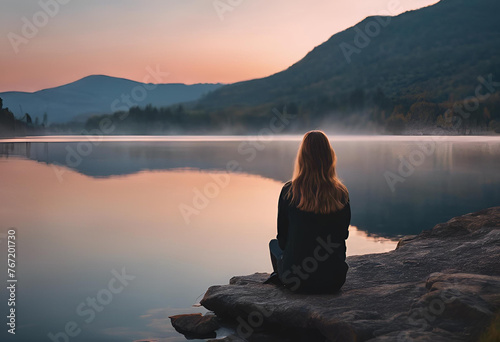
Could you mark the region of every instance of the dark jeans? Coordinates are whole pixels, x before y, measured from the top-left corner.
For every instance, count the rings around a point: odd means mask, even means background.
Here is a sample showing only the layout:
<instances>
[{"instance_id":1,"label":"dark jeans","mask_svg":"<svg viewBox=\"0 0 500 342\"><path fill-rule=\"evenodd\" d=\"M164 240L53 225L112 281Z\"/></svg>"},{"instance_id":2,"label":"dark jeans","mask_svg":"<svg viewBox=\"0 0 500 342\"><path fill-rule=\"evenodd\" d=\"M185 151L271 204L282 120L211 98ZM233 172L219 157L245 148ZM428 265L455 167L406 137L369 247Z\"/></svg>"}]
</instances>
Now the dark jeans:
<instances>
[{"instance_id":1,"label":"dark jeans","mask_svg":"<svg viewBox=\"0 0 500 342\"><path fill-rule=\"evenodd\" d=\"M334 280L327 278L327 281L317 281L313 282L307 281L302 281L297 284L293 281L280 278L284 275L283 266L283 251L280 247L277 239L272 239L269 244L270 253L273 270L277 273L279 278L287 287L291 286L291 290L306 293L333 293L338 292L345 282L348 266L345 262L340 263L338 267L332 272L335 272L336 276ZM299 285L299 288L294 289L294 285ZM300 278L294 277L298 280Z\"/></svg>"},{"instance_id":2,"label":"dark jeans","mask_svg":"<svg viewBox=\"0 0 500 342\"><path fill-rule=\"evenodd\" d=\"M270 254L274 273L275 272L279 275L281 275L282 265L283 251L280 247L277 239L272 239L269 244Z\"/></svg>"}]
</instances>

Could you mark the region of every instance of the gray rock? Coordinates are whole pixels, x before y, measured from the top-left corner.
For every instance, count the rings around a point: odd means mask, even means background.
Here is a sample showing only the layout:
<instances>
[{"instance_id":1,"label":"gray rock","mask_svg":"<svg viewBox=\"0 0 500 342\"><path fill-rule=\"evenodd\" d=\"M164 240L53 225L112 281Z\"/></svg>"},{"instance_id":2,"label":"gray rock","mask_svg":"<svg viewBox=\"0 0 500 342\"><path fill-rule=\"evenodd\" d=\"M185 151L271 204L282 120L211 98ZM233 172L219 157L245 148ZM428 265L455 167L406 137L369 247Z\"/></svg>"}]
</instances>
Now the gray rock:
<instances>
[{"instance_id":1,"label":"gray rock","mask_svg":"<svg viewBox=\"0 0 500 342\"><path fill-rule=\"evenodd\" d=\"M402 238L396 250L386 253L347 257L347 261L350 267L344 287L337 295L300 295L281 287L261 284L270 275L263 273L231 278L229 285L211 286L200 303L205 307L215 312L218 317L234 324L238 337L249 340L265 331L279 332L291 340L321 341L473 341L493 318L500 307L500 206L455 218L419 235Z\"/></svg>"},{"instance_id":2,"label":"gray rock","mask_svg":"<svg viewBox=\"0 0 500 342\"><path fill-rule=\"evenodd\" d=\"M196 314L186 314L180 315L170 316L172 326L180 333L185 335L188 338L212 338L216 336L215 331L220 327L217 316L208 314L204 316L200 313Z\"/></svg>"}]
</instances>

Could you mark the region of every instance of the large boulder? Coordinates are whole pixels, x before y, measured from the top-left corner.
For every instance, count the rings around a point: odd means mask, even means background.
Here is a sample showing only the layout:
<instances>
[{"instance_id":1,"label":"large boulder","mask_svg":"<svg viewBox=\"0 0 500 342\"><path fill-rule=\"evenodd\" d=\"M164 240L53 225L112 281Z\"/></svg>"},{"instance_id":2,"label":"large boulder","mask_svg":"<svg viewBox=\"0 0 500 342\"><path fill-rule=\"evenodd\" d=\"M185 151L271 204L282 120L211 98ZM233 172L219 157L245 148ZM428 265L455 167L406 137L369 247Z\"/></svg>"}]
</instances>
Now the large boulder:
<instances>
[{"instance_id":1,"label":"large boulder","mask_svg":"<svg viewBox=\"0 0 500 342\"><path fill-rule=\"evenodd\" d=\"M350 267L345 285L339 293L332 295L307 295L297 294L279 286L261 284L269 275L262 272L247 276L233 277L228 285L211 286L200 303L223 320L233 324L238 337L251 341L266 332L279 333L284 339L310 341L470 341L477 338L493 318L500 306L500 206L455 218L419 235L402 238L394 252L347 257L347 261Z\"/></svg>"}]
</instances>

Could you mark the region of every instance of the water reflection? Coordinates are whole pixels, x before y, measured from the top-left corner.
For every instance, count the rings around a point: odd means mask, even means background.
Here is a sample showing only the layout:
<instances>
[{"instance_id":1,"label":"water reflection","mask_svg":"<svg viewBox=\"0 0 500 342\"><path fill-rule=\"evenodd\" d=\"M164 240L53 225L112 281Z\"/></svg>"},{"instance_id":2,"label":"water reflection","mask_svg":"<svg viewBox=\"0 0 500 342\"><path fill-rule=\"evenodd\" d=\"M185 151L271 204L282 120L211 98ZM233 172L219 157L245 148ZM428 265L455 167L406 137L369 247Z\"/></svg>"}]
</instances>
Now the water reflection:
<instances>
[{"instance_id":1,"label":"water reflection","mask_svg":"<svg viewBox=\"0 0 500 342\"><path fill-rule=\"evenodd\" d=\"M12 226L18 229L18 278L23 290L17 306L23 317L16 341L42 340L47 334L61 332L68 321L75 321L82 330L76 341L129 341L154 338L167 341L184 340L174 332L167 319L168 315L185 312L200 312L199 308L188 309L211 284L225 283L232 275L271 271L266 243L276 235L277 198L282 182L259 176L239 173L228 174L229 183L187 224L179 209L179 205L192 203L196 189L202 189L221 173L192 170L144 171L129 175L95 178L70 170L65 173L63 183L56 178L52 166L30 160L13 157L0 161L0 173L3 181L0 199L0 211L2 230ZM123 270L135 278L100 311L96 311L94 320L89 324L84 321L89 317L77 314L76 309L89 298L95 297L108 284L114 270ZM394 248L395 241L371 237L352 226L348 246L348 255L386 251ZM1 254L0 263L6 265L5 255Z\"/></svg>"},{"instance_id":2,"label":"water reflection","mask_svg":"<svg viewBox=\"0 0 500 342\"><path fill-rule=\"evenodd\" d=\"M500 177L497 171L500 165L500 138L490 137L333 137L332 142L338 156L338 172L350 190L354 224L367 233L390 237L417 233L454 216L496 205L500 196ZM263 176L283 183L291 177L294 159L301 137L286 137L269 141L253 138L229 137L224 139L218 138L202 142L185 138L137 137L132 141L126 141L129 137L117 137L123 142L90 142L84 137L75 137L82 141L68 143L58 137L47 140L60 142L12 143L0 143L0 154L4 156L22 156L51 165L55 176L59 174L64 181L68 166L83 174L98 178L131 174L146 170L164 170L193 169L209 171L226 171L229 163L236 163L242 173ZM383 175L389 171L399 176L400 161L415 157L422 144L432 147L432 153L424 154L423 160L408 177L401 177L401 181L394 184L394 193ZM90 153L78 154L79 144L91 145ZM45 141L40 138L32 141ZM88 151L82 147L80 151Z\"/></svg>"},{"instance_id":3,"label":"water reflection","mask_svg":"<svg viewBox=\"0 0 500 342\"><path fill-rule=\"evenodd\" d=\"M168 323L168 315L201 311L191 307L210 285L225 283L232 275L271 271L266 242L275 236L277 198L283 182L290 178L299 139L291 138L265 142L248 138L242 141L234 139L208 141L146 141L102 142L79 160L67 156L78 148L78 142L48 142L41 140L0 143L0 233L12 226L18 228L18 278L23 292L19 292L18 307L20 317L16 342L48 340L47 334L61 332L68 321L75 321L82 330L73 341L134 341L150 339L161 341L183 341ZM339 173L350 190L353 216L350 237L347 244L349 255L383 252L394 248L396 236L417 233L451 217L498 204L500 196L500 143L498 139L441 139L415 170L391 191L384 177L386 170L397 173L402 159L409 158L421 142L409 139L353 137L332 140L339 159ZM75 311L79 305L106 287L112 276L111 270L123 270L136 278L88 323ZM179 209L180 204L194 206L195 196L221 175L229 177L229 182L188 218L189 224ZM231 161L238 164L240 171L228 174L224 172ZM0 265L6 265L5 254L0 252ZM7 339L6 332L1 330L0 340ZM0 314L7 314L5 305L0 307ZM1 298L6 298L5 288L1 288Z\"/></svg>"}]
</instances>

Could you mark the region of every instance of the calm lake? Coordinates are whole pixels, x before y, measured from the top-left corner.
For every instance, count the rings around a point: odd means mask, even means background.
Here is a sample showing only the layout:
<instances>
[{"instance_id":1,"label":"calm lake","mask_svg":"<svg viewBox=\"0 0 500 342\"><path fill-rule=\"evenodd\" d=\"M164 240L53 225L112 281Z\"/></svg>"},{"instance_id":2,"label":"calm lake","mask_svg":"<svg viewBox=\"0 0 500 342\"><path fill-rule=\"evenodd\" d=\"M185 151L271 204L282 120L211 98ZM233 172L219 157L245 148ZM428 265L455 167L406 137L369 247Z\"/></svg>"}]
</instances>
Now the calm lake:
<instances>
[{"instance_id":1,"label":"calm lake","mask_svg":"<svg viewBox=\"0 0 500 342\"><path fill-rule=\"evenodd\" d=\"M271 271L267 244L276 234L277 199L283 183L290 179L301 136L261 137L109 137L91 140L81 136L0 140L0 272L3 276L0 297L1 328L0 341L66 341L63 332L69 341L186 341L171 328L168 315L206 311L194 306L210 285L227 283L231 276ZM384 252L395 248L399 236L418 233L450 218L500 204L500 137L411 137L329 136L338 158L337 170L350 192L352 212L351 234L347 242L348 255ZM16 229L16 335L13 339L6 331L7 301L7 230Z\"/></svg>"}]
</instances>

